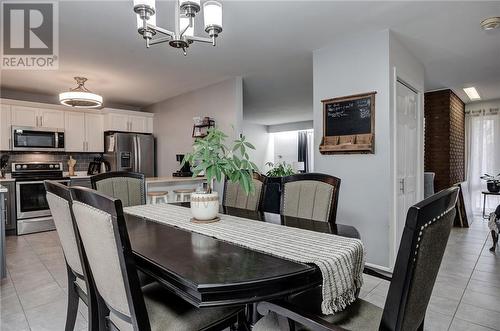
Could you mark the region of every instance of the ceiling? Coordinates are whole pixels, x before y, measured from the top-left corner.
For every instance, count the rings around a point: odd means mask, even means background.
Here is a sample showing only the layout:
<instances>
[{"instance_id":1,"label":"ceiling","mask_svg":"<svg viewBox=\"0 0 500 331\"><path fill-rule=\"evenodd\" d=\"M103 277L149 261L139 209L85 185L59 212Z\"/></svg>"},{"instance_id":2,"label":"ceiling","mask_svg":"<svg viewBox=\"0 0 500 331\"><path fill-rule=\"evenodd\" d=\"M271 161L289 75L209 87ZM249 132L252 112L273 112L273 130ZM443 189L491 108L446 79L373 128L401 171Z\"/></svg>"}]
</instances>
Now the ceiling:
<instances>
[{"instance_id":1,"label":"ceiling","mask_svg":"<svg viewBox=\"0 0 500 331\"><path fill-rule=\"evenodd\" d=\"M277 1L236 1L224 0L224 30L215 48L205 44L193 44L185 58L178 50L163 44L147 49L136 31L132 0L122 1L60 1L60 63L58 71L1 71L1 87L5 89L53 95L74 87L73 76L82 75L89 77L86 87L104 96L106 103L121 104L133 107L143 107L192 90L235 76L242 76L244 81L244 117L250 121L268 125L312 119L312 51L332 43L349 35L388 28L394 31L402 43L426 66L426 90L452 88L467 102L461 88L470 85L477 87L483 99L500 98L500 30L489 33L480 30L479 23L483 18L500 14L500 1L438 2ZM158 25L170 27L173 2L163 0L157 7ZM202 34L202 20L197 20L198 34Z\"/></svg>"}]
</instances>

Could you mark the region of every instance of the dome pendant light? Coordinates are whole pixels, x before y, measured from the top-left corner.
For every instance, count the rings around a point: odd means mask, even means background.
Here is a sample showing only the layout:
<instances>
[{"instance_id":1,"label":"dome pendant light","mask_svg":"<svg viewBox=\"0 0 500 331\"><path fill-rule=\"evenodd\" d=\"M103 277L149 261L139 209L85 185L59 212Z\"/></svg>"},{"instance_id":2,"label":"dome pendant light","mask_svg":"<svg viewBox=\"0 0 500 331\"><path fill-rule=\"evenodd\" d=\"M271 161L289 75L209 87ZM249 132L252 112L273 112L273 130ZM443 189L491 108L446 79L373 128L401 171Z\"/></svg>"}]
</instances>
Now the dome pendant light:
<instances>
[{"instance_id":1,"label":"dome pendant light","mask_svg":"<svg viewBox=\"0 0 500 331\"><path fill-rule=\"evenodd\" d=\"M88 78L82 77L74 77L75 80L78 86L72 89L68 92L64 92L59 94L59 100L61 104L72 107L79 108L98 108L102 106L103 100L102 96L93 93L87 89L84 85Z\"/></svg>"}]
</instances>

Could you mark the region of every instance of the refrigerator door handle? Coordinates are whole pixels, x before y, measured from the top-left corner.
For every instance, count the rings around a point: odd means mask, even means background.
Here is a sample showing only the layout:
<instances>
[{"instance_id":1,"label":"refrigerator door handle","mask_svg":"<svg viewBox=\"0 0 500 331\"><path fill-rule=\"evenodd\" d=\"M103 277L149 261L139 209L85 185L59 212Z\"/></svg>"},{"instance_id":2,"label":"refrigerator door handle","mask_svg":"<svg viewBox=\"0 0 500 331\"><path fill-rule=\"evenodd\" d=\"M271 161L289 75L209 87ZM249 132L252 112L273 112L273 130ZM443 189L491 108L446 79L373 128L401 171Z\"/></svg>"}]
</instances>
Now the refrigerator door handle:
<instances>
[{"instance_id":1,"label":"refrigerator door handle","mask_svg":"<svg viewBox=\"0 0 500 331\"><path fill-rule=\"evenodd\" d=\"M134 158L134 164L133 171L136 172L140 172L138 171L139 167L139 163L138 144L137 136L133 136L133 140Z\"/></svg>"},{"instance_id":2,"label":"refrigerator door handle","mask_svg":"<svg viewBox=\"0 0 500 331\"><path fill-rule=\"evenodd\" d=\"M137 146L138 153L137 153L139 157L138 158L138 171L136 172L142 172L142 155L141 140L139 136L136 136Z\"/></svg>"}]
</instances>

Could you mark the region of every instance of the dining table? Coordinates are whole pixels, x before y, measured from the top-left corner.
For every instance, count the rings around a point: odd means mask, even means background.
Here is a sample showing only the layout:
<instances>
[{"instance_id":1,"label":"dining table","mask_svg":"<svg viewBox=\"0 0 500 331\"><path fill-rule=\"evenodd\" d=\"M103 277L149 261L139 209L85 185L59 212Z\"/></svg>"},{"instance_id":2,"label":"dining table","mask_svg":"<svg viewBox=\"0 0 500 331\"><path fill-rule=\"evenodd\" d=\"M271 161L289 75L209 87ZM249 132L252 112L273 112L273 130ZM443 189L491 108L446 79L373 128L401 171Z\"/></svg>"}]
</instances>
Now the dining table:
<instances>
[{"instance_id":1,"label":"dining table","mask_svg":"<svg viewBox=\"0 0 500 331\"><path fill-rule=\"evenodd\" d=\"M156 222L147 218L129 214L125 211L125 220L133 254L138 269L145 273L194 306L199 308L220 306L249 305L262 301L280 298L318 286L322 283L322 274L317 266L313 264L296 262L256 251L208 236ZM352 226L340 224L330 224L329 222L292 217L270 213L220 206L220 213L239 217L250 222L268 222L284 226L360 239L359 232ZM189 209L189 202L175 204Z\"/></svg>"}]
</instances>

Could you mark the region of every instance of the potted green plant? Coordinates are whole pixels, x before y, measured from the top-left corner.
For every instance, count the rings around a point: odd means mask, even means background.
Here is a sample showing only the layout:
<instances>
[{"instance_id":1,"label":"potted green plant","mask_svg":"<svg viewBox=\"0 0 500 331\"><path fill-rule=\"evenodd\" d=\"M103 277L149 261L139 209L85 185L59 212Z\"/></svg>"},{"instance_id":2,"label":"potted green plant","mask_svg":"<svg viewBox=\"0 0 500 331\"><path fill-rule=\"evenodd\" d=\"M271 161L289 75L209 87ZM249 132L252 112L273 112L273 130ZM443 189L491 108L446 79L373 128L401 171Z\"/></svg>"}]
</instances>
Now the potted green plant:
<instances>
[{"instance_id":1,"label":"potted green plant","mask_svg":"<svg viewBox=\"0 0 500 331\"><path fill-rule=\"evenodd\" d=\"M274 213L280 213L281 187L281 183L282 177L289 176L295 174L295 173L291 165L283 161L275 163L271 162L267 162L266 166L270 167L266 174L268 176L265 188L265 193L264 210Z\"/></svg>"},{"instance_id":2,"label":"potted green plant","mask_svg":"<svg viewBox=\"0 0 500 331\"><path fill-rule=\"evenodd\" d=\"M292 166L284 161L282 162L278 162L275 164L272 162L267 162L266 165L270 167L266 174L269 177L280 177L289 176L295 174L295 172Z\"/></svg>"},{"instance_id":3,"label":"potted green plant","mask_svg":"<svg viewBox=\"0 0 500 331\"><path fill-rule=\"evenodd\" d=\"M224 177L228 180L240 184L246 194L250 194L255 190L252 178L252 172L259 170L254 163L250 161L247 149L256 149L243 135L238 139L233 141L231 146L226 145L225 141L228 136L220 130L215 128L210 128L207 132L207 136L203 138L197 138L193 144L193 151L184 157L183 164L188 161L193 167L193 178L203 173L207 179L207 189L203 192L196 192L191 194L191 210L194 221L203 222L210 222L217 220L217 216L219 208L219 197L218 192L213 191L213 180L222 181Z\"/></svg>"}]
</instances>

